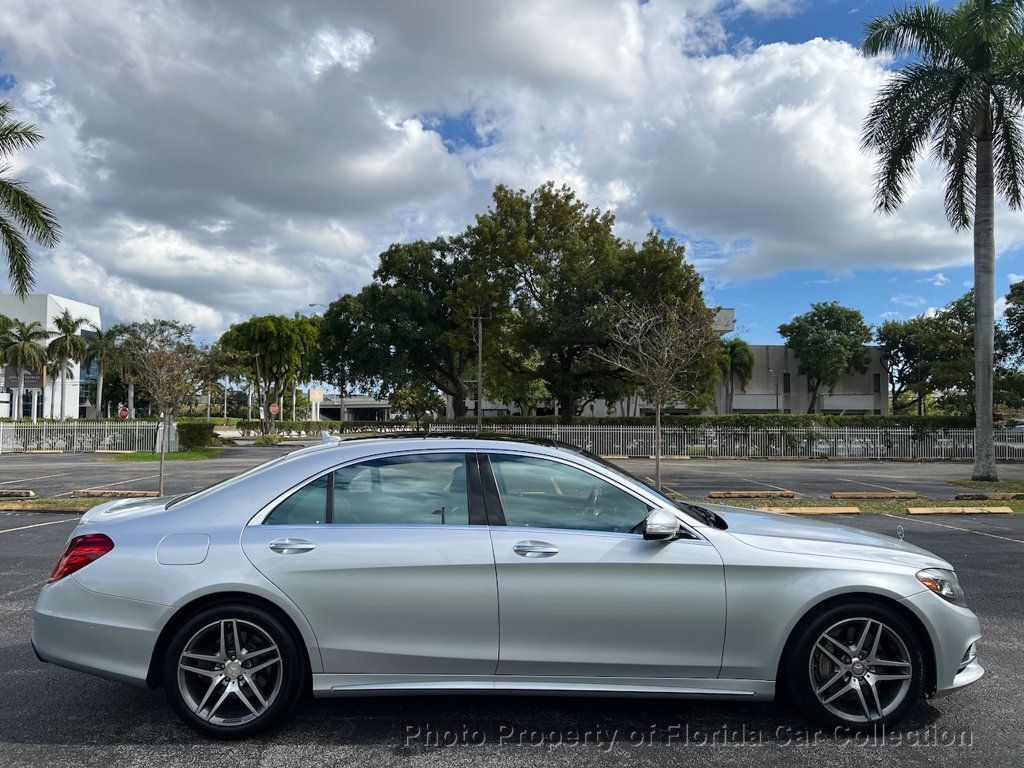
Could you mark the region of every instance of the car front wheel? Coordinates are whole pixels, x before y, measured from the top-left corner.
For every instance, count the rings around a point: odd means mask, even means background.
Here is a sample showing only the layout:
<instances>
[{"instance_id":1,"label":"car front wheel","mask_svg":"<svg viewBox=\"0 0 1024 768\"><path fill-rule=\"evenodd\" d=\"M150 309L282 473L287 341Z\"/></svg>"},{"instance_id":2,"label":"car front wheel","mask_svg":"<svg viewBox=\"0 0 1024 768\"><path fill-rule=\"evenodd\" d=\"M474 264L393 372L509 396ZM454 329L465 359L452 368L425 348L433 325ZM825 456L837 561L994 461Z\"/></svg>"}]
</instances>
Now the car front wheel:
<instances>
[{"instance_id":1,"label":"car front wheel","mask_svg":"<svg viewBox=\"0 0 1024 768\"><path fill-rule=\"evenodd\" d=\"M901 720L921 696L924 688L924 657L916 633L899 613L881 604L860 602L836 606L822 612L807 624L796 639L791 658L787 660L787 683L795 701L809 718L826 726L860 730Z\"/></svg>"},{"instance_id":2,"label":"car front wheel","mask_svg":"<svg viewBox=\"0 0 1024 768\"><path fill-rule=\"evenodd\" d=\"M277 617L264 609L249 605L228 603L209 607L198 612L180 628L169 645L163 668L165 690L175 712L192 728L207 735L226 739L247 737L269 728L289 712L300 695L306 673L302 655L292 635Z\"/></svg>"}]
</instances>

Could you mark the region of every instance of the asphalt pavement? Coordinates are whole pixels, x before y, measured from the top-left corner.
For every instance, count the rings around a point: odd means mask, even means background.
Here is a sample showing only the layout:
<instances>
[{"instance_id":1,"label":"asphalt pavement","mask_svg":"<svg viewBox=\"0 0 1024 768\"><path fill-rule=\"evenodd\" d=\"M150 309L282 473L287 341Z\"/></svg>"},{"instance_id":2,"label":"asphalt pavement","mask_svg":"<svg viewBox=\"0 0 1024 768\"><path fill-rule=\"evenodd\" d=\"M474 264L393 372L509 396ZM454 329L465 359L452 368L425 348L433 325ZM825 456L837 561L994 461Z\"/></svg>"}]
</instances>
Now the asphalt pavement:
<instances>
[{"instance_id":1,"label":"asphalt pavement","mask_svg":"<svg viewBox=\"0 0 1024 768\"><path fill-rule=\"evenodd\" d=\"M871 739L816 732L787 704L742 704L661 699L482 697L431 696L311 700L302 704L287 723L272 734L241 743L209 742L181 725L166 706L162 692L118 684L39 662L29 646L32 603L74 526L75 517L36 513L0 513L0 662L3 706L0 710L0 766L144 766L231 766L235 768L362 765L389 766L619 765L670 766L693 764L716 766L948 766L1021 765L1021 712L1024 708L1024 673L1021 666L1024 516L913 519L871 515L843 519L846 524L892 534L900 524L906 538L954 562L983 627L981 658L988 671L980 683L953 696L919 704L906 724ZM636 637L636 653L643 653L643 637Z\"/></svg>"},{"instance_id":2,"label":"asphalt pavement","mask_svg":"<svg viewBox=\"0 0 1024 768\"><path fill-rule=\"evenodd\" d=\"M688 498L702 499L712 490L792 490L798 498L827 498L833 491L916 491L922 498L949 499L965 489L948 484L949 480L970 478L971 464L944 462L805 461L699 460L668 460L663 463L663 476L666 486ZM151 490L157 488L158 462L115 462L93 454L7 454L0 456L0 489L31 489L40 497L69 496L77 489ZM211 485L298 447L292 443L271 447L228 447L219 459L196 461L174 461L165 463L166 490L171 494L184 493ZM653 460L623 460L618 463L636 475L654 476ZM1024 464L1000 464L999 471L1004 480L1024 480Z\"/></svg>"}]
</instances>

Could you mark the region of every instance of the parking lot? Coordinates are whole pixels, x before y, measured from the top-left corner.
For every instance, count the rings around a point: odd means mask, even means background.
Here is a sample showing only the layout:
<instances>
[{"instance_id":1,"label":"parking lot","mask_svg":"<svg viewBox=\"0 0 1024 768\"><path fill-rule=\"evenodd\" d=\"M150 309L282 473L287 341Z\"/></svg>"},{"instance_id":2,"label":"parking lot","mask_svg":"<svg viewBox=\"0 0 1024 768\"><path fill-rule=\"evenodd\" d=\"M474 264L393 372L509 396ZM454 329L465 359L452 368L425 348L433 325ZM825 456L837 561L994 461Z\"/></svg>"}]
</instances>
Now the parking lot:
<instances>
[{"instance_id":1,"label":"parking lot","mask_svg":"<svg viewBox=\"0 0 1024 768\"><path fill-rule=\"evenodd\" d=\"M662 463L665 486L689 498L703 498L712 490L792 490L798 498L826 498L834 491L916 491L922 498L949 499L965 489L950 485L948 481L970 477L971 464L947 462L802 461L771 461L669 460ZM157 462L113 462L93 454L13 454L0 456L0 488L34 490L38 497L69 497L77 489L149 490L157 488ZM183 493L205 487L296 448L293 444L265 448L230 447L217 459L192 462L166 462L166 487L169 494ZM617 462L636 475L653 476L654 461L632 459ZM1006 480L1024 480L1024 464L1000 464L1000 476Z\"/></svg>"},{"instance_id":2,"label":"parking lot","mask_svg":"<svg viewBox=\"0 0 1024 768\"><path fill-rule=\"evenodd\" d=\"M1024 516L909 519L875 515L844 518L844 523L890 534L901 524L907 539L950 560L959 571L971 605L983 622L982 661L989 672L979 684L950 698L919 704L907 724L872 739L814 732L787 704L744 704L655 699L484 697L440 696L314 700L302 704L292 719L272 735L241 743L210 743L187 729L168 711L162 693L106 681L38 662L29 645L32 603L75 523L76 516L18 512L0 514L0 666L3 670L3 707L0 716L0 766L173 766L444 765L448 766L531 765L614 765L626 760L638 765L860 766L865 765L1018 765L1023 747L1020 720L1024 699L1024 672L1019 662L1024 623L1022 615ZM820 464L832 477L814 467L746 462L680 462L667 468L668 481L694 497L716 487L748 488L759 481L810 494L845 477L899 488L926 475L937 495L946 475L965 477L969 466ZM35 487L39 494L54 495L89 486L153 487L152 464L99 463L89 456L4 456L0 462L0 487ZM170 492L193 490L240 471L280 451L230 448L222 460L168 464ZM646 474L648 462L634 462L630 469ZM643 637L636 637L637 653L643 653Z\"/></svg>"}]
</instances>

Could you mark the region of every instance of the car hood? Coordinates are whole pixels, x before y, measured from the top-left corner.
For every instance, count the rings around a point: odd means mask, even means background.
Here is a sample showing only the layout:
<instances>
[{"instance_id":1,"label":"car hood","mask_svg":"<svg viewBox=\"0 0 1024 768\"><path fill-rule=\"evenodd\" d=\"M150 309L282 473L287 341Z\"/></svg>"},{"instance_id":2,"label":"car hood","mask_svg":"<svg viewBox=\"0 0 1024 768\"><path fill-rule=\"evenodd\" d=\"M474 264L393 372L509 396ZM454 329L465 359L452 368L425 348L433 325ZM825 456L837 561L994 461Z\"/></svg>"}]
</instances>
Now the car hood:
<instances>
[{"instance_id":1,"label":"car hood","mask_svg":"<svg viewBox=\"0 0 1024 768\"><path fill-rule=\"evenodd\" d=\"M923 568L927 567L953 569L949 563L928 551L898 538L833 523L789 515L728 507L708 506L726 522L728 533L748 545L766 550L893 563ZM898 524L894 519L893 528L894 534Z\"/></svg>"}]
</instances>

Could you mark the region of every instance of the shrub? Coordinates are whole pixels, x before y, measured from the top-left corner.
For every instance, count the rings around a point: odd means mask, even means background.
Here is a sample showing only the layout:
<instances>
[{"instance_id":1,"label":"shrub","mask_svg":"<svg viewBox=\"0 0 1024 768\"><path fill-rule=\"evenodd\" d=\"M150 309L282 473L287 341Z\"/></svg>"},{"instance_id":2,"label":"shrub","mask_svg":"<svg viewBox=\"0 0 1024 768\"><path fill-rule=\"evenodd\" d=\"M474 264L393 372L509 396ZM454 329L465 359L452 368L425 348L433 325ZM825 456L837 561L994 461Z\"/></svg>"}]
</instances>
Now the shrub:
<instances>
[{"instance_id":1,"label":"shrub","mask_svg":"<svg viewBox=\"0 0 1024 768\"><path fill-rule=\"evenodd\" d=\"M277 434L269 434L267 435L262 435L253 442L254 446L263 447L276 445L283 441L283 437Z\"/></svg>"},{"instance_id":2,"label":"shrub","mask_svg":"<svg viewBox=\"0 0 1024 768\"><path fill-rule=\"evenodd\" d=\"M217 443L217 439L212 422L186 422L177 424L178 444L179 450L193 450L203 448Z\"/></svg>"},{"instance_id":3,"label":"shrub","mask_svg":"<svg viewBox=\"0 0 1024 768\"><path fill-rule=\"evenodd\" d=\"M789 414L712 414L708 415L668 415L663 417L662 424L667 427L727 427L745 429L777 428L806 429L817 427L911 427L918 431L926 432L952 428L971 428L975 425L972 417L952 416L912 416ZM633 417L610 416L606 417L575 417L573 425L614 426L654 426L654 417ZM560 425L560 419L556 416L526 417L516 416L486 417L483 423L494 426L525 424ZM469 417L465 419L433 422L436 426L442 427L446 424L474 424L476 419Z\"/></svg>"}]
</instances>

